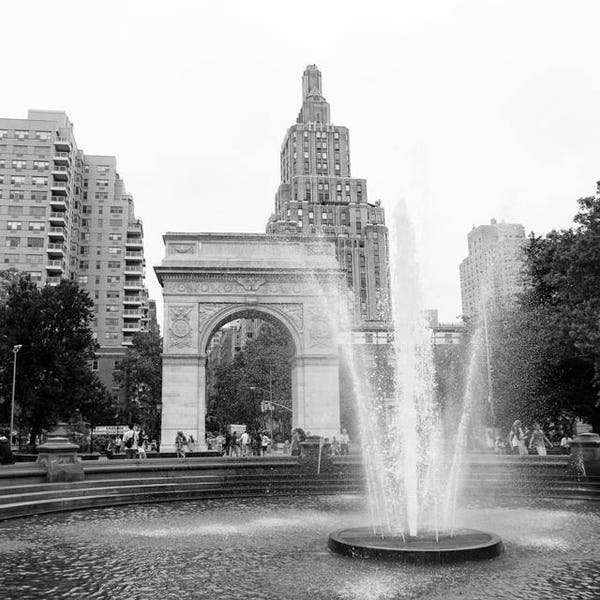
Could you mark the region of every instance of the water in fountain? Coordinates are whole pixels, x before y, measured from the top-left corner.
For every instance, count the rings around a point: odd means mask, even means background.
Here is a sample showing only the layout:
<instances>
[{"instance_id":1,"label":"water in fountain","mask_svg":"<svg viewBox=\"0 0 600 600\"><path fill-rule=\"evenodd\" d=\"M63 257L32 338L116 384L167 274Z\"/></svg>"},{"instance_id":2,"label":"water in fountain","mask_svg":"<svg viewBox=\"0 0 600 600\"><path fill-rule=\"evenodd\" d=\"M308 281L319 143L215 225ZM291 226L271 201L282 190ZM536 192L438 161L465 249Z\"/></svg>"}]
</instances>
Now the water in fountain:
<instances>
[{"instance_id":1,"label":"water in fountain","mask_svg":"<svg viewBox=\"0 0 600 600\"><path fill-rule=\"evenodd\" d=\"M426 318L422 297L414 234L404 204L400 203L394 213L390 247L391 267L392 311L394 326L394 351L392 356L395 379L395 396L384 402L369 376L364 358L357 355L357 348L347 334L351 328L349 312L342 311L340 329L343 333L341 343L342 357L349 370L356 397L362 451L365 464L374 532L381 536L415 537L424 532L452 533L471 415L476 395L471 382L482 337L477 333L472 340L467 380L463 396L442 407L436 394L433 355L433 332Z\"/></svg>"}]
</instances>

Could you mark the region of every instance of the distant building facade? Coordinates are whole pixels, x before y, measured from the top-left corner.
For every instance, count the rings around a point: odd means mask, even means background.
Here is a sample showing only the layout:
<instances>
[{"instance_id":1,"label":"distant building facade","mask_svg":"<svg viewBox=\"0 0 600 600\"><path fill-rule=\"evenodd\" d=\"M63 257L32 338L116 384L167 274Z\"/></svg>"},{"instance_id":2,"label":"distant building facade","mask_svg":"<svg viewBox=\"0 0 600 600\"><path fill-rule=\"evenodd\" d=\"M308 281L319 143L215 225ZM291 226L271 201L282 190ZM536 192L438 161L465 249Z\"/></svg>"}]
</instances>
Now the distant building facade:
<instances>
[{"instance_id":1,"label":"distant building facade","mask_svg":"<svg viewBox=\"0 0 600 600\"><path fill-rule=\"evenodd\" d=\"M295 125L291 126L286 133L282 144L280 156L281 181L275 197L275 210L267 225L267 233L285 235L314 235L329 239L335 244L338 261L346 276L348 287L354 292L354 337L356 343L388 343L387 331L391 330L388 246L388 230L385 224L385 213L379 202L371 204L368 200L366 180L351 177L349 135L348 128L331 124L329 104L322 95L321 74L315 65L309 65L302 75L302 106Z\"/></svg>"},{"instance_id":2,"label":"distant building facade","mask_svg":"<svg viewBox=\"0 0 600 600\"><path fill-rule=\"evenodd\" d=\"M93 365L106 387L116 396L123 397L123 391L113 382L113 376L135 332L146 329L148 322L148 295L145 283L145 266L142 222L135 216L133 198L126 192L124 184L117 171L115 157L88 155L77 147L72 124L65 112L29 110L27 119L0 119L0 263L4 269L12 268L27 273L40 285L56 285L63 279L76 281L87 290L94 301L95 318L93 326L100 348Z\"/></svg>"},{"instance_id":3,"label":"distant building facade","mask_svg":"<svg viewBox=\"0 0 600 600\"><path fill-rule=\"evenodd\" d=\"M523 289L521 277L523 262L523 252L526 241L524 226L520 224L499 223L493 218L489 225L474 227L468 235L468 256L460 263L460 278L463 316L472 317L480 313L484 301L499 306L507 305L514 301L518 293Z\"/></svg>"}]
</instances>

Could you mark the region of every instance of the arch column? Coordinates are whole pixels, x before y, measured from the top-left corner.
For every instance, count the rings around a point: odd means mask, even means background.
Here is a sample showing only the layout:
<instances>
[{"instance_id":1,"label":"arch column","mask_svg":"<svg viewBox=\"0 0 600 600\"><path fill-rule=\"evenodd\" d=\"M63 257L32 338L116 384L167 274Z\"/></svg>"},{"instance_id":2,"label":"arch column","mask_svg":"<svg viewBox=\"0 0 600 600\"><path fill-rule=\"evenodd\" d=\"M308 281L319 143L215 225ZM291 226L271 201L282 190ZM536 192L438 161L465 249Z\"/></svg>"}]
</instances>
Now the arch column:
<instances>
[{"instance_id":1,"label":"arch column","mask_svg":"<svg viewBox=\"0 0 600 600\"><path fill-rule=\"evenodd\" d=\"M199 354L184 354L180 355L164 354L163 359L162 397L163 401L161 428L161 452L174 452L176 432L180 430L188 437L192 434L199 450L206 450L205 437L206 393L206 356Z\"/></svg>"},{"instance_id":2,"label":"arch column","mask_svg":"<svg viewBox=\"0 0 600 600\"><path fill-rule=\"evenodd\" d=\"M292 366L292 383L293 427L300 427L312 435L318 435L331 438L338 435L340 430L339 389L339 362L337 357L325 356L302 356L295 359Z\"/></svg>"}]
</instances>

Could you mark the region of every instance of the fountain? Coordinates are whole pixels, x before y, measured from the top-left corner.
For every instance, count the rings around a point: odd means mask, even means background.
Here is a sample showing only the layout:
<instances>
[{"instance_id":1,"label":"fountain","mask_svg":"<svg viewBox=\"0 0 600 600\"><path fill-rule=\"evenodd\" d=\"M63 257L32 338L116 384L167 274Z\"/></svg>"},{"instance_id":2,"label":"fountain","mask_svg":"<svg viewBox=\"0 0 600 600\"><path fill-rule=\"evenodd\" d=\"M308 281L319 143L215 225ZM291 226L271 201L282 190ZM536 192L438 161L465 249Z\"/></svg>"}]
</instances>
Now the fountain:
<instances>
[{"instance_id":1,"label":"fountain","mask_svg":"<svg viewBox=\"0 0 600 600\"><path fill-rule=\"evenodd\" d=\"M492 558L504 552L501 539L493 533L454 527L456 506L468 429L475 395L470 388L469 375L457 422L456 411L442 410L435 396L432 329L427 324L421 296L414 238L404 203L399 203L393 218L395 248L391 249L392 312L394 324L395 398L385 406L370 385L363 366L354 356L348 341L342 343L343 353L352 373L361 430L362 446L367 478L371 519L371 526L340 529L330 534L328 545L333 552L359 557L390 558L414 562L443 562ZM340 326L343 331L350 329L347 321ZM473 346L477 344L479 336L474 335ZM472 350L471 371L475 354Z\"/></svg>"}]
</instances>

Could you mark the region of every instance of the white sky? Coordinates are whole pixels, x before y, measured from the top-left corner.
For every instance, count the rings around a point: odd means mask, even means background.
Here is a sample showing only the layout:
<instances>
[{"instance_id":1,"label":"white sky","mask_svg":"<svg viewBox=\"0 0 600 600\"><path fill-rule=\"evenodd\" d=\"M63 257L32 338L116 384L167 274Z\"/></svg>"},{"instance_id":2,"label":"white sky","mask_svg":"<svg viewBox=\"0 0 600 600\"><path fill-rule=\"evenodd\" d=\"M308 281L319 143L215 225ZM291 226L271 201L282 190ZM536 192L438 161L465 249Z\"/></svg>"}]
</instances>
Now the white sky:
<instances>
[{"instance_id":1,"label":"white sky","mask_svg":"<svg viewBox=\"0 0 600 600\"><path fill-rule=\"evenodd\" d=\"M162 234L166 231L264 231L279 180L279 150L285 131L295 121L301 102L301 74L307 64L316 63L323 73L323 91L332 108L332 122L350 127L352 176L367 178L370 202L381 199L389 214L399 198L405 198L417 228L428 306L439 308L442 320L452 320L461 313L458 264L466 254L466 236L472 225L488 223L491 218L521 223L538 234L570 225L578 197L593 194L600 175L600 45L598 41L599 1L502 1L482 0L425 2L273 1L68 2L63 0L15 2L4 1L0 7L1 37L4 58L0 80L0 116L25 117L28 108L65 110L74 122L77 145L89 154L113 154L144 225L149 291L160 302L160 289L152 269L163 258Z\"/></svg>"}]
</instances>

